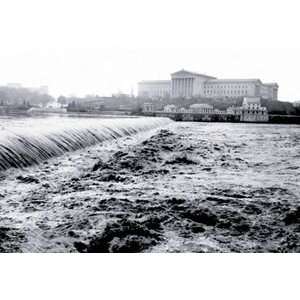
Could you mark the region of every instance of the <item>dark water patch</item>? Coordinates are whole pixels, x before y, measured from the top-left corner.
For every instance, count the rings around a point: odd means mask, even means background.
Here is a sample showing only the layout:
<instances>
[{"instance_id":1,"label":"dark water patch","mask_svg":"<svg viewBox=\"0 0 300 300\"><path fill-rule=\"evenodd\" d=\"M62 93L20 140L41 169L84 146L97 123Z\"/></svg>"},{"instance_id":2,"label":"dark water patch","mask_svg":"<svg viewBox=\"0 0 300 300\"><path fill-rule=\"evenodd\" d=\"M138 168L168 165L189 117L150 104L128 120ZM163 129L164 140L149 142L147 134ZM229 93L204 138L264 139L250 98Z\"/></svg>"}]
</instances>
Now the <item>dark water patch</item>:
<instances>
[{"instance_id":1,"label":"dark water patch","mask_svg":"<svg viewBox=\"0 0 300 300\"><path fill-rule=\"evenodd\" d=\"M206 201L213 202L219 205L223 205L225 204L229 205L229 203L232 203L231 199L226 197L218 196L208 196L207 198L206 196Z\"/></svg>"},{"instance_id":2,"label":"dark water patch","mask_svg":"<svg viewBox=\"0 0 300 300\"><path fill-rule=\"evenodd\" d=\"M0 252L20 252L20 243L24 242L25 240L25 235L18 229L6 227L0 227Z\"/></svg>"},{"instance_id":3,"label":"dark water patch","mask_svg":"<svg viewBox=\"0 0 300 300\"><path fill-rule=\"evenodd\" d=\"M212 171L212 168L210 167L205 167L200 170L205 171L209 172Z\"/></svg>"},{"instance_id":4,"label":"dark water patch","mask_svg":"<svg viewBox=\"0 0 300 300\"><path fill-rule=\"evenodd\" d=\"M172 165L174 164L179 165L183 164L184 165L194 165L198 163L194 161L194 160L188 157L188 155L184 154L180 154L182 155L176 155L172 158L171 159L166 161L165 164L168 165Z\"/></svg>"},{"instance_id":5,"label":"dark water patch","mask_svg":"<svg viewBox=\"0 0 300 300\"><path fill-rule=\"evenodd\" d=\"M27 175L29 176L25 176L19 175L21 176L17 176L16 179L21 182L24 183L34 183L38 184L40 182L39 179L33 176Z\"/></svg>"},{"instance_id":6,"label":"dark water patch","mask_svg":"<svg viewBox=\"0 0 300 300\"><path fill-rule=\"evenodd\" d=\"M294 208L289 211L285 216L283 220L284 221L286 225L299 224L300 224L300 206L296 207L298 208Z\"/></svg>"},{"instance_id":7,"label":"dark water patch","mask_svg":"<svg viewBox=\"0 0 300 300\"><path fill-rule=\"evenodd\" d=\"M127 180L129 178L123 177L125 176L120 176L117 172L111 171L104 171L96 178L100 181L107 182L123 182Z\"/></svg>"},{"instance_id":8,"label":"dark water patch","mask_svg":"<svg viewBox=\"0 0 300 300\"><path fill-rule=\"evenodd\" d=\"M260 206L254 203L250 203L248 204L243 208L242 212L247 214L254 215L260 215L262 212L262 208L258 207Z\"/></svg>"},{"instance_id":9,"label":"dark water patch","mask_svg":"<svg viewBox=\"0 0 300 300\"><path fill-rule=\"evenodd\" d=\"M150 176L157 175L165 175L171 172L169 171L171 170L161 168L159 169L151 169L144 171L141 172L141 175L145 176L150 175Z\"/></svg>"},{"instance_id":10,"label":"dark water patch","mask_svg":"<svg viewBox=\"0 0 300 300\"><path fill-rule=\"evenodd\" d=\"M100 236L94 237L89 243L85 244L81 242L75 242L74 247L80 252L98 253L111 252L121 252L125 253L132 252L141 252L146 250L151 247L156 245L162 238L160 231L162 230L158 219L153 219L153 217L147 217L143 219L121 219L108 223Z\"/></svg>"},{"instance_id":11,"label":"dark water patch","mask_svg":"<svg viewBox=\"0 0 300 300\"><path fill-rule=\"evenodd\" d=\"M93 172L94 172L100 169L100 170L104 169L108 169L109 167L107 164L100 159L98 159L98 162L93 166L92 171Z\"/></svg>"},{"instance_id":12,"label":"dark water patch","mask_svg":"<svg viewBox=\"0 0 300 300\"><path fill-rule=\"evenodd\" d=\"M189 219L195 222L203 224L209 226L215 226L217 223L218 218L217 217L212 211L207 208L199 208L195 209L191 208L190 209L186 209L185 211L181 213L182 217Z\"/></svg>"}]
</instances>

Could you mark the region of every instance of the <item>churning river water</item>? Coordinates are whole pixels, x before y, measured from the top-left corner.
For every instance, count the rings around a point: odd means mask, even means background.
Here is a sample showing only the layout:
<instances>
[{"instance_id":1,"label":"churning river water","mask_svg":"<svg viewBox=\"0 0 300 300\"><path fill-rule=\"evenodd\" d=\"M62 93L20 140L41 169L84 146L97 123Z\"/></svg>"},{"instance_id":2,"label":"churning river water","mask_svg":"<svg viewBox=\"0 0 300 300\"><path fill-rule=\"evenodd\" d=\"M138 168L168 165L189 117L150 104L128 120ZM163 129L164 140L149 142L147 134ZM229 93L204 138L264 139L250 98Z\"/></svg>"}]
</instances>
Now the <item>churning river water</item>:
<instances>
[{"instance_id":1,"label":"churning river water","mask_svg":"<svg viewBox=\"0 0 300 300\"><path fill-rule=\"evenodd\" d=\"M49 117L45 118L0 118L0 251L5 252L271 252L300 252L300 126L292 125L173 122L164 118L122 118Z\"/></svg>"}]
</instances>

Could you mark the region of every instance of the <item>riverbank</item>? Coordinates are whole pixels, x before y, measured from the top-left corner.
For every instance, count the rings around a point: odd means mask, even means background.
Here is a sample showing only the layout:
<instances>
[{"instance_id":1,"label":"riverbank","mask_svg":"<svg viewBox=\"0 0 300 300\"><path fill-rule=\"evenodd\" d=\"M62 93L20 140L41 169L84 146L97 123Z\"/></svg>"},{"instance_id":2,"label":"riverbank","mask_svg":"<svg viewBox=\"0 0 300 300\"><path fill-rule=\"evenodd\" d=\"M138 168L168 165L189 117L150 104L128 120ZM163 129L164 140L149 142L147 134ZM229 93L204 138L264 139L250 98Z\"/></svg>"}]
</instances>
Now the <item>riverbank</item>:
<instances>
[{"instance_id":1,"label":"riverbank","mask_svg":"<svg viewBox=\"0 0 300 300\"><path fill-rule=\"evenodd\" d=\"M269 114L269 121L263 122L252 122L240 121L240 116L236 115L223 113L224 114L214 114L186 113L181 113L175 112L177 113L158 111L156 112L147 112L142 115L148 116L163 117L167 117L175 121L192 122L218 122L241 123L254 123L261 124L259 123L282 124L300 124L300 116L294 115L275 115Z\"/></svg>"}]
</instances>

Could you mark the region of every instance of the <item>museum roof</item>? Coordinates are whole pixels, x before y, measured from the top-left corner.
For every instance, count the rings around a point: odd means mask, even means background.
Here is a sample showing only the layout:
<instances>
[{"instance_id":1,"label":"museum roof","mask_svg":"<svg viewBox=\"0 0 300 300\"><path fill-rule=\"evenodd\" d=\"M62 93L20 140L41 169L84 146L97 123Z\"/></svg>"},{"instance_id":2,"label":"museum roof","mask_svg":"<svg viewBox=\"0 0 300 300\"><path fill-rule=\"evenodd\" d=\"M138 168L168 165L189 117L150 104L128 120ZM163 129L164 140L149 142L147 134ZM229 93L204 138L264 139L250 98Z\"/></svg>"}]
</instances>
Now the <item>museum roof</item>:
<instances>
[{"instance_id":1,"label":"museum roof","mask_svg":"<svg viewBox=\"0 0 300 300\"><path fill-rule=\"evenodd\" d=\"M260 79L254 79L256 78L252 79L254 78L250 79L213 79L209 81L211 82L215 82L219 83L224 82L228 83L229 82L257 82L262 83Z\"/></svg>"},{"instance_id":2,"label":"museum roof","mask_svg":"<svg viewBox=\"0 0 300 300\"><path fill-rule=\"evenodd\" d=\"M277 86L278 88L278 83L274 82L270 82L272 83L264 83L264 85L273 86Z\"/></svg>"},{"instance_id":3,"label":"museum roof","mask_svg":"<svg viewBox=\"0 0 300 300\"><path fill-rule=\"evenodd\" d=\"M177 75L186 74L194 76L198 76L205 77L209 79L216 79L216 77L214 77L204 74L188 71L184 69L182 69L178 71L170 74L172 75L171 76Z\"/></svg>"}]
</instances>

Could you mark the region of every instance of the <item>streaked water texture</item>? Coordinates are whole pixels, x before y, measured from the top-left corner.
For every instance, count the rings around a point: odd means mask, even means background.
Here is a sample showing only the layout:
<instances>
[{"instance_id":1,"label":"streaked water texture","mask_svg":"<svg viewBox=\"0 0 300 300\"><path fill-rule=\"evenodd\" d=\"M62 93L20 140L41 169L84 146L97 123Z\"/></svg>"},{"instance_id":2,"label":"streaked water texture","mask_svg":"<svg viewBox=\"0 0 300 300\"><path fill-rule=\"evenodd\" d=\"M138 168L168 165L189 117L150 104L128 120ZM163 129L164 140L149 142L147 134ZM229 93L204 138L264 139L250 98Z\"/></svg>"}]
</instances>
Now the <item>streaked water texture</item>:
<instances>
[{"instance_id":1,"label":"streaked water texture","mask_svg":"<svg viewBox=\"0 0 300 300\"><path fill-rule=\"evenodd\" d=\"M67 152L73 151L100 143L104 141L115 139L134 134L161 126L170 122L170 119L158 118L122 118L118 119L114 118L109 119L87 118L63 118L31 119L30 118L17 121L0 120L0 170L4 170L13 167L25 167L48 159L52 157L61 155Z\"/></svg>"}]
</instances>

